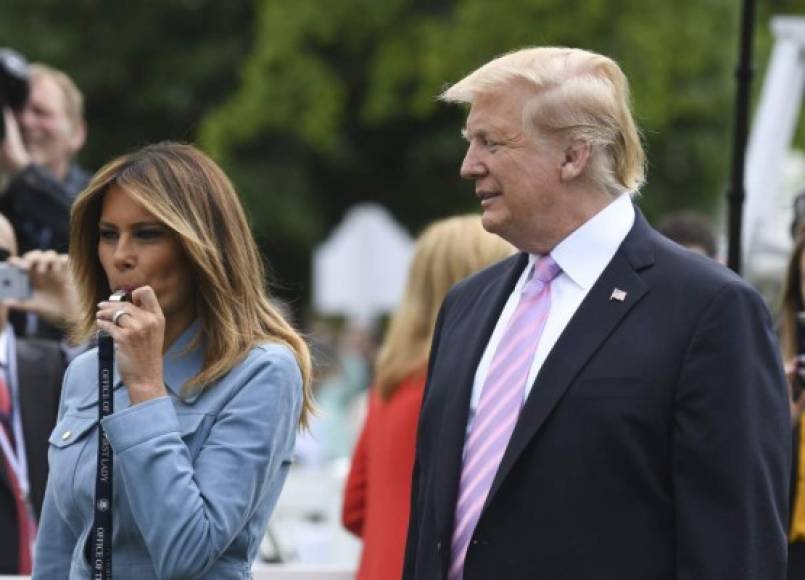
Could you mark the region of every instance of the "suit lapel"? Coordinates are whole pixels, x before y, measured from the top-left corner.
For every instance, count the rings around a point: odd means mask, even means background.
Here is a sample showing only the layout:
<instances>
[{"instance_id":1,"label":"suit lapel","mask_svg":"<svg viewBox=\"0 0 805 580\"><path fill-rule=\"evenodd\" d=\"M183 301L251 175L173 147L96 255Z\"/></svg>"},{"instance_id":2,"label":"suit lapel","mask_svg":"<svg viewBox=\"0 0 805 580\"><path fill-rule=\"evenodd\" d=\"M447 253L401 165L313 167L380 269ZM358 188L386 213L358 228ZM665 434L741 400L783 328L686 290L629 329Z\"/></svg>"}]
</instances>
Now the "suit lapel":
<instances>
[{"instance_id":1,"label":"suit lapel","mask_svg":"<svg viewBox=\"0 0 805 580\"><path fill-rule=\"evenodd\" d=\"M508 272L489 283L464 309L465 313L454 314L451 328L443 330L449 333L449 343L442 337L439 348L449 352L447 363L441 367L455 369L449 385L438 385L433 387L447 389L446 403L441 420L442 427L438 439L433 483L436 511L436 522L441 540L449 546L452 531L458 485L461 470L469 408L475 373L478 365L501 312L528 259L526 253L513 257Z\"/></svg>"},{"instance_id":2,"label":"suit lapel","mask_svg":"<svg viewBox=\"0 0 805 580\"><path fill-rule=\"evenodd\" d=\"M39 366L35 356L31 361L31 353L23 346L22 341L17 340L16 348L17 354L17 384L19 388L19 408L14 411L20 413L23 435L27 441L30 435L38 425L37 421L39 417L36 412L41 409L42 401L37 400L35 390L22 388L22 385L32 385L37 378L35 373ZM0 482L10 490L11 486L6 469L0 469ZM33 376L29 376L29 370L33 372Z\"/></svg>"},{"instance_id":3,"label":"suit lapel","mask_svg":"<svg viewBox=\"0 0 805 580\"><path fill-rule=\"evenodd\" d=\"M489 503L529 442L543 425L570 385L592 356L628 313L649 290L638 271L653 264L653 251L649 239L650 229L640 213L636 210L635 223L619 249L581 304L555 344L537 376L514 430L485 503ZM624 301L611 299L614 289L623 290L626 294Z\"/></svg>"}]
</instances>

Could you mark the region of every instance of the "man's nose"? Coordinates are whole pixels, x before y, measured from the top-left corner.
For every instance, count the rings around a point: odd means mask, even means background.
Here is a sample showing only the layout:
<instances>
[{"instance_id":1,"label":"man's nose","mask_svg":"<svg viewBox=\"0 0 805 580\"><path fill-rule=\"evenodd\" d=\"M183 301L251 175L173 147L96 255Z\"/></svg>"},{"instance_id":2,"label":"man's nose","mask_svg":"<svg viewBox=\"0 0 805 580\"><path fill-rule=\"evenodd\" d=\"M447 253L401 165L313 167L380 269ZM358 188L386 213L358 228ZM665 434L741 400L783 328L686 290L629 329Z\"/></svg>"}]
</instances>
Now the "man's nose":
<instances>
[{"instance_id":1,"label":"man's nose","mask_svg":"<svg viewBox=\"0 0 805 580\"><path fill-rule=\"evenodd\" d=\"M463 179L474 179L482 176L486 174L486 167L479 158L475 144L471 143L468 147L460 169L460 174Z\"/></svg>"}]
</instances>

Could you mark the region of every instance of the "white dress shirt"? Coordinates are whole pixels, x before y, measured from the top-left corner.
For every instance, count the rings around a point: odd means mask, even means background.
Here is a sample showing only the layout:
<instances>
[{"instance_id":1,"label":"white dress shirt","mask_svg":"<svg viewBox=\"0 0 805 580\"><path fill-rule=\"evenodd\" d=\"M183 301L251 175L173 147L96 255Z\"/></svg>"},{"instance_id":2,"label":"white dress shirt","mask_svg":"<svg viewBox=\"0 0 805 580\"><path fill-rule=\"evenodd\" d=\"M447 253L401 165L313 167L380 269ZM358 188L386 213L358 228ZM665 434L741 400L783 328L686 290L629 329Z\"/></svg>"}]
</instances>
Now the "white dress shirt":
<instances>
[{"instance_id":1,"label":"white dress shirt","mask_svg":"<svg viewBox=\"0 0 805 580\"><path fill-rule=\"evenodd\" d=\"M524 400L528 397L537 375L548 355L579 306L611 260L634 223L635 213L629 194L623 194L565 238L549 253L562 270L550 285L551 297L550 311L542 334L534 354L524 391ZM471 427L492 359L519 301L521 291L528 278L530 272L539 256L529 255L528 265L521 274L500 315L475 373L468 422L468 432Z\"/></svg>"}]
</instances>

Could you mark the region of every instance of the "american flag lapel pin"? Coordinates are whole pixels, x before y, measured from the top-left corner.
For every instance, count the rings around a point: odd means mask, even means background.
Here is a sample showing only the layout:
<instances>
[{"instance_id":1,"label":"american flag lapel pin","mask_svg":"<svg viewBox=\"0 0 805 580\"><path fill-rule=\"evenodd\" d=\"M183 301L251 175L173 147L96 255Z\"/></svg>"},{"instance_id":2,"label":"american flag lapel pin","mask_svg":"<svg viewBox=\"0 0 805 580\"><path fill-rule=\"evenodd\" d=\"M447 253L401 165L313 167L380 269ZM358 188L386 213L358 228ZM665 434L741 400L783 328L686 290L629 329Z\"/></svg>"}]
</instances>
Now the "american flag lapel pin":
<instances>
[{"instance_id":1,"label":"american flag lapel pin","mask_svg":"<svg viewBox=\"0 0 805 580\"><path fill-rule=\"evenodd\" d=\"M618 288L614 288L610 297L610 301L614 300L619 302L623 302L627 296L627 292Z\"/></svg>"}]
</instances>

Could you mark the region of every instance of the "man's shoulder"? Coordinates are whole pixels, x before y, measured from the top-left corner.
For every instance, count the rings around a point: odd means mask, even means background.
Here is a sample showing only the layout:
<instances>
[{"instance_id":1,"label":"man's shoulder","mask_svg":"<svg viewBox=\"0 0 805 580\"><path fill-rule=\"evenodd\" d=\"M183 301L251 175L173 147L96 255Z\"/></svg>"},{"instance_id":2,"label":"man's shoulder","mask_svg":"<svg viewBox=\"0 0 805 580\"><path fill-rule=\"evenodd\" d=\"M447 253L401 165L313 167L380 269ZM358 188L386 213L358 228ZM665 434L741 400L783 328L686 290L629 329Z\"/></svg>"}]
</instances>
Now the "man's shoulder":
<instances>
[{"instance_id":1,"label":"man's shoulder","mask_svg":"<svg viewBox=\"0 0 805 580\"><path fill-rule=\"evenodd\" d=\"M692 303L699 301L710 302L718 296L727 291L751 297L752 301L759 303L763 302L758 292L745 280L717 261L687 249L666 238L657 232L653 232L654 266L646 275L652 281L654 286L666 292L681 294Z\"/></svg>"},{"instance_id":2,"label":"man's shoulder","mask_svg":"<svg viewBox=\"0 0 805 580\"><path fill-rule=\"evenodd\" d=\"M54 365L58 365L59 372L63 372L66 365L64 353L59 342L53 340L33 338L17 338L16 343L17 357L19 361Z\"/></svg>"},{"instance_id":3,"label":"man's shoulder","mask_svg":"<svg viewBox=\"0 0 805 580\"><path fill-rule=\"evenodd\" d=\"M706 285L722 286L726 284L734 283L749 286L744 280L722 264L712 259L690 250L668 239L658 232L653 231L652 239L655 250L655 264L659 274L683 278Z\"/></svg>"}]
</instances>

